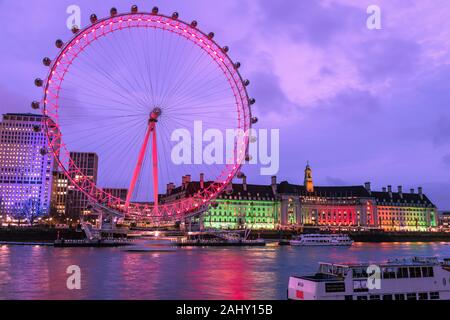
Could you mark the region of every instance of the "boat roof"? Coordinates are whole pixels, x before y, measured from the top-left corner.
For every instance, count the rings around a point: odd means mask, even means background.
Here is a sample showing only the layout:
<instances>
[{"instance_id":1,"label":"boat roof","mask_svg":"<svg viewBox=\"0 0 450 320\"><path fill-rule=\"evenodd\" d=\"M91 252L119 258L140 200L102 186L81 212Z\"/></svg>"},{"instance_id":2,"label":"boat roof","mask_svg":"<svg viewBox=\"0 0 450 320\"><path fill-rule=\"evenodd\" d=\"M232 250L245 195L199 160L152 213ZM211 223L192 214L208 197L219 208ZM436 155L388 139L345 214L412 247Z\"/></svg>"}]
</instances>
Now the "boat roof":
<instances>
[{"instance_id":1,"label":"boat roof","mask_svg":"<svg viewBox=\"0 0 450 320\"><path fill-rule=\"evenodd\" d=\"M331 266L344 268L357 267L363 267L374 264L380 266L413 266L436 265L440 263L437 257L412 257L414 258L409 258L391 259L386 262L381 263L377 262L371 262L361 263L357 262L343 263L339 263L319 262L320 265L327 265ZM448 259L443 259L446 260Z\"/></svg>"},{"instance_id":2,"label":"boat roof","mask_svg":"<svg viewBox=\"0 0 450 320\"><path fill-rule=\"evenodd\" d=\"M317 273L319 274L303 276L294 275L293 277L295 278L312 281L317 282L339 282L343 281L343 278L336 275L330 274L323 274Z\"/></svg>"}]
</instances>

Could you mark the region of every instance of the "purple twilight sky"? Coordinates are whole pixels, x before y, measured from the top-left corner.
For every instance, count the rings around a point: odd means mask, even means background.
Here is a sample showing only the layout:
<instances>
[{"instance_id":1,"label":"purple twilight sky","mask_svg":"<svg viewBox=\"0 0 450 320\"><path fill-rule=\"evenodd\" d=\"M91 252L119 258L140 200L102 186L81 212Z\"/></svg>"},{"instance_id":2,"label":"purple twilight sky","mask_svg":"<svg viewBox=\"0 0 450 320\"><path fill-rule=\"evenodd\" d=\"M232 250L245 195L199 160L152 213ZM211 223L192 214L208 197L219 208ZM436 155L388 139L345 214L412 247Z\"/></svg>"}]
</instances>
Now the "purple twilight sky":
<instances>
[{"instance_id":1,"label":"purple twilight sky","mask_svg":"<svg viewBox=\"0 0 450 320\"><path fill-rule=\"evenodd\" d=\"M230 55L242 63L241 74L251 80L250 93L257 101L254 111L260 119L257 128L280 128L281 146L279 179L301 184L306 160L311 163L316 184L362 184L369 180L377 190L386 185L403 185L405 191L420 185L440 209L450 209L450 4L448 0L419 1L409 0L336 0L310 1L236 0L222 1L200 0L130 1L54 0L0 0L1 23L0 82L0 112L30 112L30 101L40 98L41 91L33 86L34 77L45 77L46 68L41 63L43 56L56 55L55 38L68 39L71 33L66 29L67 6L75 4L81 7L83 27L89 22L89 14L96 13L100 17L108 14L110 7L115 6L121 11L128 11L132 3L148 11L156 4L163 13L179 12L182 19L189 21L196 19L203 31L214 31L218 42L231 48ZM382 30L370 30L366 28L367 7L372 4L380 5L382 16ZM257 175L255 168L250 168L249 182L269 183L271 178Z\"/></svg>"}]
</instances>

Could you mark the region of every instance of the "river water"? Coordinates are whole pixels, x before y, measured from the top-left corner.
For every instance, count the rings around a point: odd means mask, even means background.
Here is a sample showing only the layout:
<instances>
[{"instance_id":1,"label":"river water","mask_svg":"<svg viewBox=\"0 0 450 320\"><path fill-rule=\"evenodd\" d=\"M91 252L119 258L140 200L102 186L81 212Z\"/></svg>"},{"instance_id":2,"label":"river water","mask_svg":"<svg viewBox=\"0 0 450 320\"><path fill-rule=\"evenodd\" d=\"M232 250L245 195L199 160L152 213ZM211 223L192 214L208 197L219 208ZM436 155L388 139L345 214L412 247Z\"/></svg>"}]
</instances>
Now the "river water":
<instances>
[{"instance_id":1,"label":"river water","mask_svg":"<svg viewBox=\"0 0 450 320\"><path fill-rule=\"evenodd\" d=\"M450 257L450 245L442 243L356 243L351 247L306 247L274 246L246 248L180 248L173 252L146 253L126 252L121 248L57 248L42 246L0 246L0 299L285 299L288 277L292 274L303 274L314 273L318 262L381 262L391 258L418 256L429 256ZM70 265L79 266L81 271L81 290L68 290L66 283L69 276L66 272Z\"/></svg>"}]
</instances>

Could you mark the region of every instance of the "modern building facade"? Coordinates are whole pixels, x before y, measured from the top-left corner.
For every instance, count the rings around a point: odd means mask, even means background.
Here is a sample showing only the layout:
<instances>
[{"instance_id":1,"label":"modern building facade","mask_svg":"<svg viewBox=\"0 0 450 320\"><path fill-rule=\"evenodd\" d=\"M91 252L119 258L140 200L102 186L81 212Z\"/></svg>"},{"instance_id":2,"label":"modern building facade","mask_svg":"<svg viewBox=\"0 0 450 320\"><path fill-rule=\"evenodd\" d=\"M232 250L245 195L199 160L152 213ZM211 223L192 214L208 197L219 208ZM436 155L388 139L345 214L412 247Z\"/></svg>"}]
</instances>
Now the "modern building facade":
<instances>
[{"instance_id":1,"label":"modern building facade","mask_svg":"<svg viewBox=\"0 0 450 320\"><path fill-rule=\"evenodd\" d=\"M124 188L103 188L103 191L108 194L112 195L112 196L120 199L125 201L128 193L128 189Z\"/></svg>"},{"instance_id":2,"label":"modern building facade","mask_svg":"<svg viewBox=\"0 0 450 320\"><path fill-rule=\"evenodd\" d=\"M4 115L0 127L0 216L27 217L44 216L49 214L52 182L52 172L54 164L53 156L48 151L47 139L43 130L43 116L34 114L16 114L10 113Z\"/></svg>"},{"instance_id":3,"label":"modern building facade","mask_svg":"<svg viewBox=\"0 0 450 320\"><path fill-rule=\"evenodd\" d=\"M66 207L67 197L69 185L69 181L66 175L62 172L58 171L53 171L53 178L51 198L51 215L59 219L65 218L66 212Z\"/></svg>"},{"instance_id":4,"label":"modern building facade","mask_svg":"<svg viewBox=\"0 0 450 320\"><path fill-rule=\"evenodd\" d=\"M95 183L97 182L98 166L98 156L96 153L76 152L70 152L70 158L74 161L70 163L69 172L75 171L74 167L83 174L83 176ZM82 215L88 215L92 213L89 207L89 202L87 196L79 190L69 181L66 205L66 214L68 218L77 220ZM75 180L80 178L76 176L70 177Z\"/></svg>"}]
</instances>

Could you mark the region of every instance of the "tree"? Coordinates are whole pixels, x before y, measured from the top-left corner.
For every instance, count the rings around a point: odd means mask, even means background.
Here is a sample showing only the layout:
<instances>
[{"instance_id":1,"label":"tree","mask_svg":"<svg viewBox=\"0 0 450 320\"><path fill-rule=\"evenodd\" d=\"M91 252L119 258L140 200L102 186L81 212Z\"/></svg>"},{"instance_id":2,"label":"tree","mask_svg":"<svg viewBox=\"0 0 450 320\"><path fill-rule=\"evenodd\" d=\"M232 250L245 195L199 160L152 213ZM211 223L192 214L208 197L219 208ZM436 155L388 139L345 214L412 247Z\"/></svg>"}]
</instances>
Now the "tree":
<instances>
[{"instance_id":1,"label":"tree","mask_svg":"<svg viewBox=\"0 0 450 320\"><path fill-rule=\"evenodd\" d=\"M19 220L19 226L22 219L27 221L32 227L36 218L45 214L43 209L40 205L39 199L35 198L30 198L21 203L16 203L13 208L13 217Z\"/></svg>"}]
</instances>

